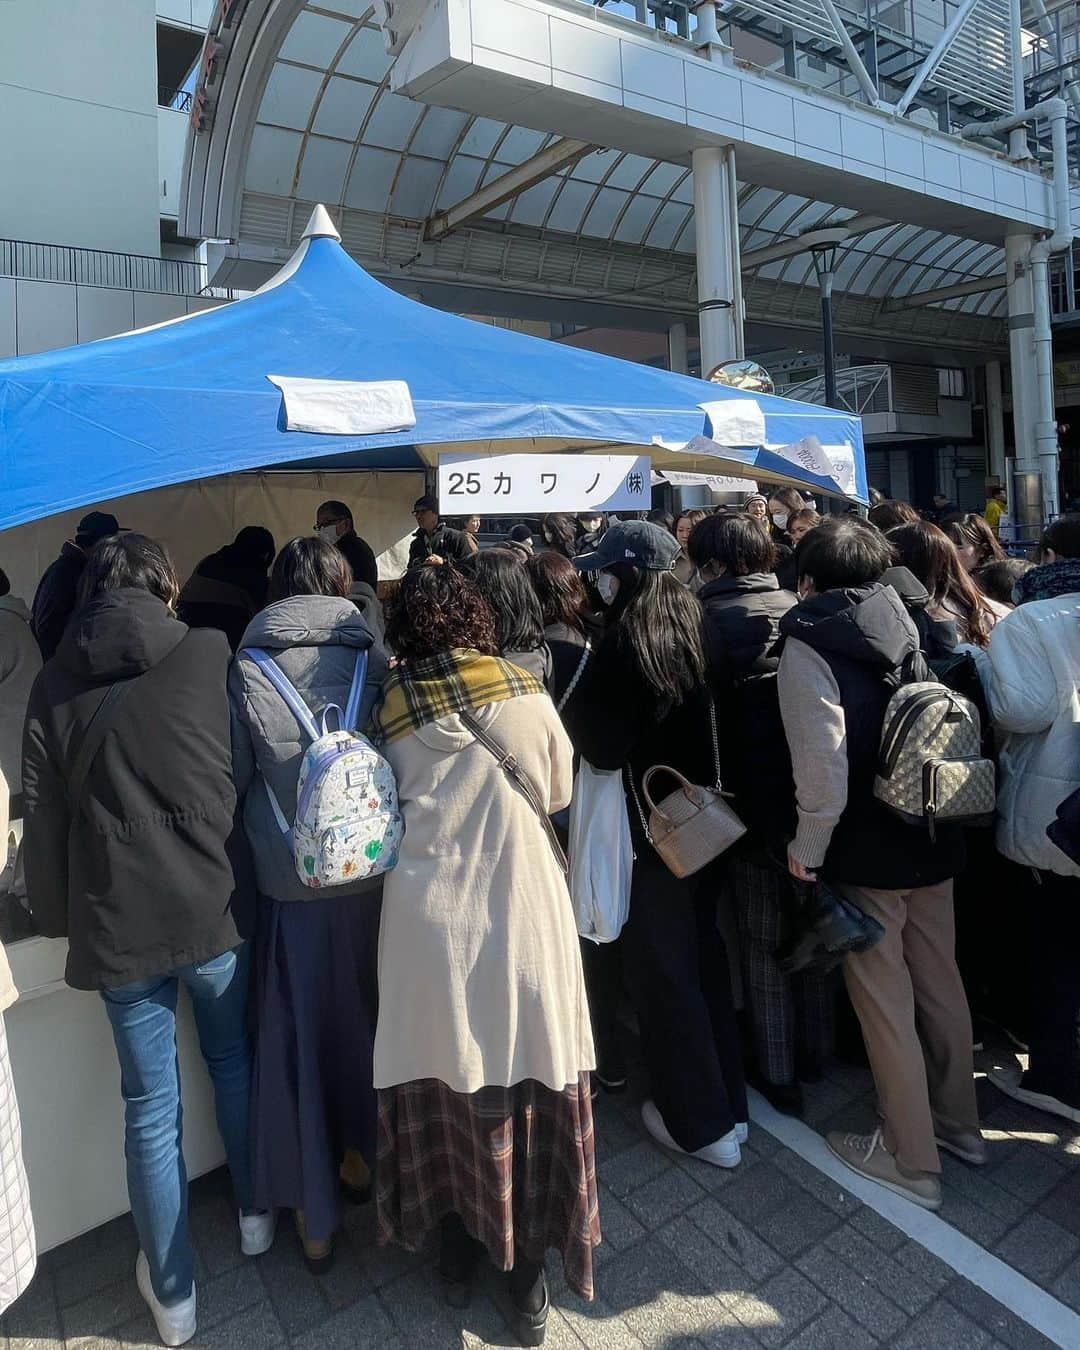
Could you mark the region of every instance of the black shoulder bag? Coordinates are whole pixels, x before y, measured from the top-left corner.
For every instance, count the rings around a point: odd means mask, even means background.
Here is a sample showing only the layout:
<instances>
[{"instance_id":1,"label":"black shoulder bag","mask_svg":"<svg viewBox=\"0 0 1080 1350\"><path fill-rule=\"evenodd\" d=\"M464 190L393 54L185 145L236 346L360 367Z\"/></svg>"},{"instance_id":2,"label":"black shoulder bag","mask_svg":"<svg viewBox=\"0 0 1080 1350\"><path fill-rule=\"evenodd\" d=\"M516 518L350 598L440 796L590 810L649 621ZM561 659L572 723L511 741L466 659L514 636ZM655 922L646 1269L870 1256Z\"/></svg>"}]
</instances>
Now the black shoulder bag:
<instances>
[{"instance_id":1,"label":"black shoulder bag","mask_svg":"<svg viewBox=\"0 0 1080 1350\"><path fill-rule=\"evenodd\" d=\"M92 715L74 760L68 779L67 789L73 825L78 814L89 770L109 730L118 707L127 692L138 680L138 676L112 683Z\"/></svg>"}]
</instances>

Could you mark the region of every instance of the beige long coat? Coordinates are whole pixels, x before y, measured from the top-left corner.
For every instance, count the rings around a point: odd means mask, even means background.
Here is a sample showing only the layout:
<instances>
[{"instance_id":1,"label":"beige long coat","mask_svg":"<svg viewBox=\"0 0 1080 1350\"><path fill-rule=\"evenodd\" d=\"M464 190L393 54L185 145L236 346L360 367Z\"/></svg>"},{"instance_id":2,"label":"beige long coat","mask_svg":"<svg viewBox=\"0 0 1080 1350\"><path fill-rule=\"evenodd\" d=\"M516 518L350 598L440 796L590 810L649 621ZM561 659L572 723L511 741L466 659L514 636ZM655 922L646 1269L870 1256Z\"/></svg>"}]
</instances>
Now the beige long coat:
<instances>
[{"instance_id":1,"label":"beige long coat","mask_svg":"<svg viewBox=\"0 0 1080 1350\"><path fill-rule=\"evenodd\" d=\"M460 1093L472 1093L484 1086L508 1086L532 1078L559 1092L596 1065L577 932L568 891L545 834L529 802L454 714L390 743L385 752L395 771L406 828L398 866L386 876L380 942L378 1023L374 1055L374 1085L382 1088L433 1077ZM568 804L572 785L572 748L549 696L537 693L487 705L476 714L494 740L513 753L551 812Z\"/></svg>"}]
</instances>

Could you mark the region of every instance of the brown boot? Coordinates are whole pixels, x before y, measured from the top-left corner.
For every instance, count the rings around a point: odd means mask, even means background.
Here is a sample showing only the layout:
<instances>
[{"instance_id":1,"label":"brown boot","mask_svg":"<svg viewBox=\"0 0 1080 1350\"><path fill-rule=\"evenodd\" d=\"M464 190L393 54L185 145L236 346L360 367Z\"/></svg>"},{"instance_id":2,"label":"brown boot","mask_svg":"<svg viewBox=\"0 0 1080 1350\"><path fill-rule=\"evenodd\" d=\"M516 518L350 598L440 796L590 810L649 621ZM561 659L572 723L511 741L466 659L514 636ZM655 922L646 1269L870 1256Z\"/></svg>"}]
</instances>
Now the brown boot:
<instances>
[{"instance_id":1,"label":"brown boot","mask_svg":"<svg viewBox=\"0 0 1080 1350\"><path fill-rule=\"evenodd\" d=\"M294 1215L296 1229L302 1248L305 1262L310 1272L315 1275L321 1275L327 1273L333 1265L334 1255L333 1237L321 1240L312 1240L307 1236L303 1210L295 1210Z\"/></svg>"}]
</instances>

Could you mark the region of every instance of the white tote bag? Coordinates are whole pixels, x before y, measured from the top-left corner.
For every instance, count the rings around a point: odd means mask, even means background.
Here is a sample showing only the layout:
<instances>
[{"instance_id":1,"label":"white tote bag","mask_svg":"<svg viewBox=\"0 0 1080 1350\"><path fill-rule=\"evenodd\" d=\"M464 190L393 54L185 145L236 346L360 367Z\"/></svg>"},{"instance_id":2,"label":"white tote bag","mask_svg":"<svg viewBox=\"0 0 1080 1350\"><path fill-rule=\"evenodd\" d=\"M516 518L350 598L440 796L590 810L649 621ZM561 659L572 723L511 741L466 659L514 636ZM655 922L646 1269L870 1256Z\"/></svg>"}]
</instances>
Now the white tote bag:
<instances>
[{"instance_id":1,"label":"white tote bag","mask_svg":"<svg viewBox=\"0 0 1080 1350\"><path fill-rule=\"evenodd\" d=\"M575 782L570 811L569 848L570 864L569 885L580 935L599 943L612 942L619 937L629 912L633 857L622 772L596 770L582 758Z\"/></svg>"}]
</instances>

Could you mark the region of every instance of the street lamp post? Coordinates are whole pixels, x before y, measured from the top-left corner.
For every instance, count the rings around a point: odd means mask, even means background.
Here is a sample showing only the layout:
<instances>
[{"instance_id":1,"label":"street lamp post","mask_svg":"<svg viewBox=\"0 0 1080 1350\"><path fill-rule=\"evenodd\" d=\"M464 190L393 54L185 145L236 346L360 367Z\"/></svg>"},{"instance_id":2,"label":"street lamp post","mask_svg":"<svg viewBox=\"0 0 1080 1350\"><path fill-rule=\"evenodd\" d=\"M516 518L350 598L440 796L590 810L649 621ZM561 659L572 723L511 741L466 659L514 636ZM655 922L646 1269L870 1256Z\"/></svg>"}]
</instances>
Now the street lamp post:
<instances>
[{"instance_id":1,"label":"street lamp post","mask_svg":"<svg viewBox=\"0 0 1080 1350\"><path fill-rule=\"evenodd\" d=\"M837 250L848 238L848 230L843 226L811 229L802 236L808 249L811 253L819 288L821 311L826 405L833 407L838 406L832 308L832 293Z\"/></svg>"}]
</instances>

